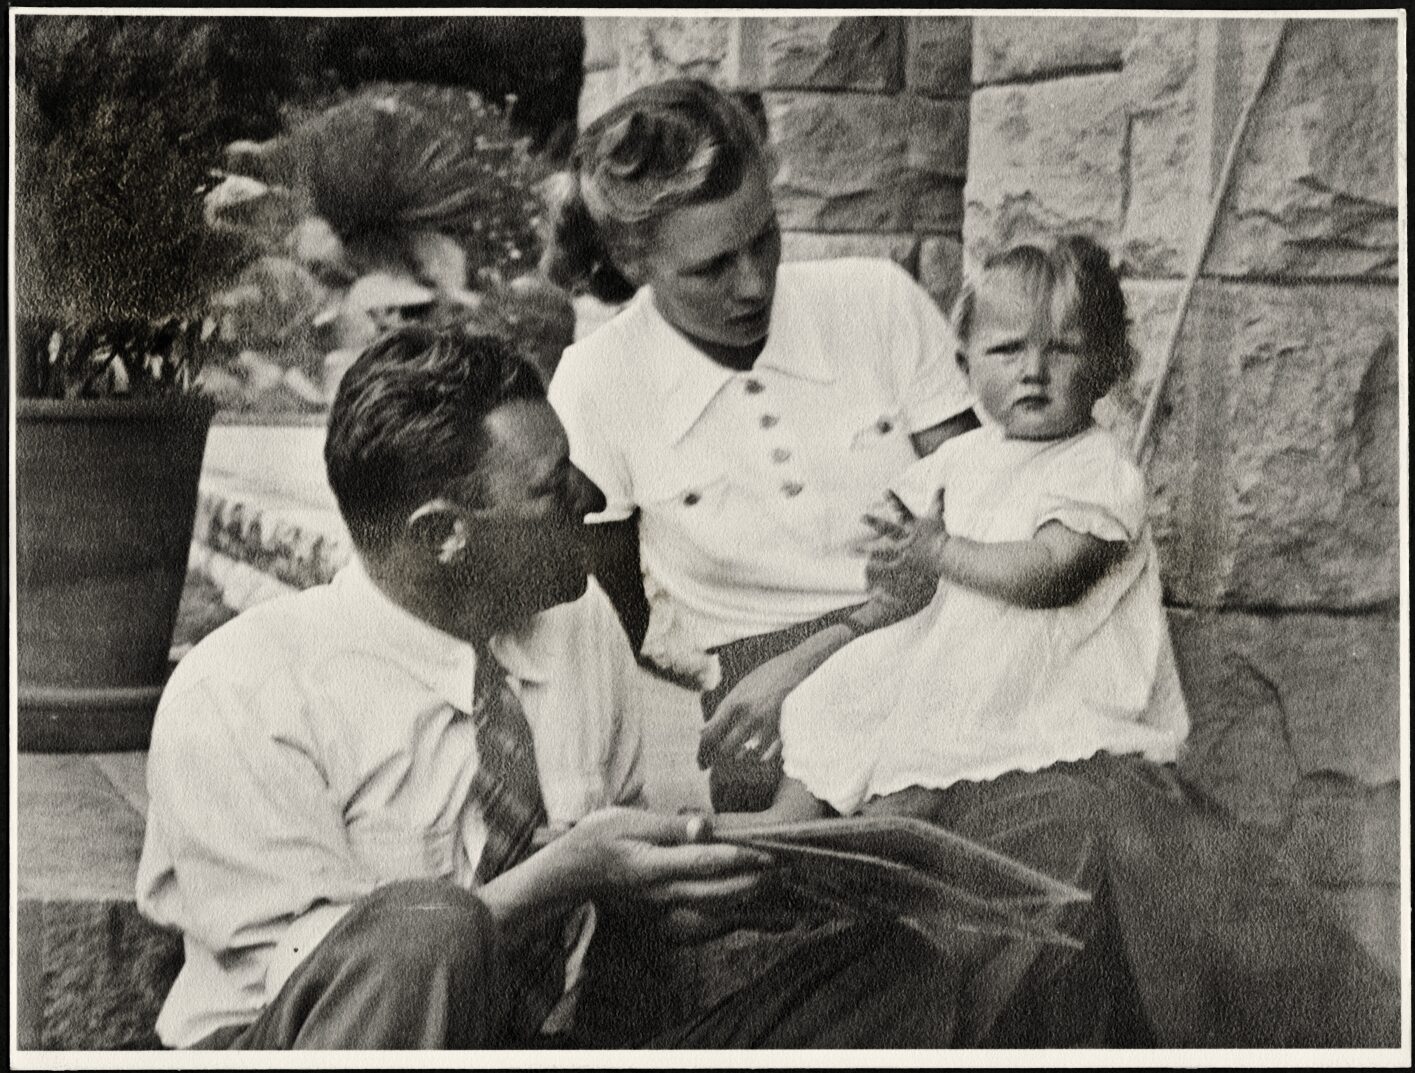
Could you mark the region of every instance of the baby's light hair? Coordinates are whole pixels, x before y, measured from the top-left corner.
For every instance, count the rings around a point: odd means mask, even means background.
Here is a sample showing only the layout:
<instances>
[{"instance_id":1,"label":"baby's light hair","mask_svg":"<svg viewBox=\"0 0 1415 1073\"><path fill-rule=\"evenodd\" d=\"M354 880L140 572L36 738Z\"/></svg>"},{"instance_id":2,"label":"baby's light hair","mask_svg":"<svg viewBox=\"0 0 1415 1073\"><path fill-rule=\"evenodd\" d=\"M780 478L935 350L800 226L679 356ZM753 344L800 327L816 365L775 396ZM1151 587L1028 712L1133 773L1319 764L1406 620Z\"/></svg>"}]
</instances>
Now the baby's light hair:
<instances>
[{"instance_id":1,"label":"baby's light hair","mask_svg":"<svg viewBox=\"0 0 1415 1073\"><path fill-rule=\"evenodd\" d=\"M978 291L991 280L1003 275L1020 282L1038 307L1047 303L1055 326L1074 325L1083 333L1087 363L1084 376L1096 399L1101 397L1133 372L1134 351L1129 342L1126 304L1119 280L1103 247L1085 236L1068 235L1047 246L1029 243L1016 245L987 259L978 278L965 281L955 302L952 319L957 340L965 353L971 338Z\"/></svg>"}]
</instances>

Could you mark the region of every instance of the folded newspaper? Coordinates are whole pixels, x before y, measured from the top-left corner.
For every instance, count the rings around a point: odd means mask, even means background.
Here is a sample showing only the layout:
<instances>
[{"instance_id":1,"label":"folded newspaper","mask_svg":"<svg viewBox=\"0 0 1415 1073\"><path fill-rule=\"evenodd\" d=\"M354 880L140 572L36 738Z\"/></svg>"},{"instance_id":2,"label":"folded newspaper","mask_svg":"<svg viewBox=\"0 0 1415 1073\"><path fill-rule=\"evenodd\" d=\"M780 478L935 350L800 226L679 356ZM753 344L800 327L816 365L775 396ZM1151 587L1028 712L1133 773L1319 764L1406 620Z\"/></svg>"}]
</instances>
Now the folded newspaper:
<instances>
[{"instance_id":1,"label":"folded newspaper","mask_svg":"<svg viewBox=\"0 0 1415 1073\"><path fill-rule=\"evenodd\" d=\"M768 851L777 863L777 877L782 889L834 915L893 918L947 949L949 933L960 931L980 932L1072 946L1080 944L1054 926L1060 908L1089 899L1088 893L989 848L921 819L880 816L841 818L782 824L740 825L716 833L716 839Z\"/></svg>"},{"instance_id":2,"label":"folded newspaper","mask_svg":"<svg viewBox=\"0 0 1415 1073\"><path fill-rule=\"evenodd\" d=\"M1055 926L1061 909L1090 899L1088 892L1054 878L1001 853L921 819L889 816L856 817L785 823L735 822L714 832L717 841L752 847L771 854L776 866L772 873L784 902L830 917L892 919L912 929L947 950L954 932L977 932L1076 947L1082 945ZM559 832L537 832L540 845Z\"/></svg>"}]
</instances>

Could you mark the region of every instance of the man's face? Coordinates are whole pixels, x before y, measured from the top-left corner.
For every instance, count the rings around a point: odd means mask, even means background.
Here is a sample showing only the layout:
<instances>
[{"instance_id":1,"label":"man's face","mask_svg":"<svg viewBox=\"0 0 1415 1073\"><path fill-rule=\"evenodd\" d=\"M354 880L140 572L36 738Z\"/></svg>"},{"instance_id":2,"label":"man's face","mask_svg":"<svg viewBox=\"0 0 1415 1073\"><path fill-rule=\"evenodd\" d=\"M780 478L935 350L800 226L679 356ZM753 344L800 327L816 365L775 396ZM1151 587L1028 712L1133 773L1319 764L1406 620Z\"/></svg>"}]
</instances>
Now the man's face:
<instances>
[{"instance_id":1,"label":"man's face","mask_svg":"<svg viewBox=\"0 0 1415 1073\"><path fill-rule=\"evenodd\" d=\"M724 199L677 209L658 224L651 243L632 271L638 282L651 285L656 309L670 324L690 337L723 346L744 347L760 342L768 334L782 242L767 178L759 167L747 172L738 190Z\"/></svg>"},{"instance_id":2,"label":"man's face","mask_svg":"<svg viewBox=\"0 0 1415 1073\"><path fill-rule=\"evenodd\" d=\"M529 614L579 597L585 590L588 573L584 537L584 515L603 509L605 500L598 488L570 462L565 432L548 403L540 400L515 400L493 410L482 423L488 442L475 477L477 506L466 564L471 583L488 590L514 614Z\"/></svg>"}]
</instances>

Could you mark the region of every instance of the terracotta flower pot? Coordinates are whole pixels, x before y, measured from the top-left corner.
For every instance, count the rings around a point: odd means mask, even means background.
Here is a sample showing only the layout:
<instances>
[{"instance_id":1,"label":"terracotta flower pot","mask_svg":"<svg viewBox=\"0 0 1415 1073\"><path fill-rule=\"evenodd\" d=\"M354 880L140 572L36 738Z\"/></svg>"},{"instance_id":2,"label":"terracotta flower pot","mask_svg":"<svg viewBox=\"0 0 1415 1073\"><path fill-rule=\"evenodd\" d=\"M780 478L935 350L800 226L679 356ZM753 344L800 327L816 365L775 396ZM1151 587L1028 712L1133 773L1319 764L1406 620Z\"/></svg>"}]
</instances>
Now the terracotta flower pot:
<instances>
[{"instance_id":1,"label":"terracotta flower pot","mask_svg":"<svg viewBox=\"0 0 1415 1073\"><path fill-rule=\"evenodd\" d=\"M157 701L168 672L168 649L186 571L201 464L214 403L194 395L148 400L19 400L16 430L17 644L19 691L19 748L29 751L99 751L145 747Z\"/></svg>"}]
</instances>

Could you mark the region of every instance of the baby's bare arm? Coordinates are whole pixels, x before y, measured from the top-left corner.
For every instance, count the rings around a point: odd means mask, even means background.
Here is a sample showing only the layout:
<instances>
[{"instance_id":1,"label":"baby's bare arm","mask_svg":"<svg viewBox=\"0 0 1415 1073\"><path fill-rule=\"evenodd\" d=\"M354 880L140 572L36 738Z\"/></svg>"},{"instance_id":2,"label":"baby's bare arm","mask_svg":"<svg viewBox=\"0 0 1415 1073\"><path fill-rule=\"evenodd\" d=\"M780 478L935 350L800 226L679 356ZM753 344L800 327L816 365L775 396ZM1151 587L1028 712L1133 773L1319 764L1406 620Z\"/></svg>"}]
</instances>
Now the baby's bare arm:
<instances>
[{"instance_id":1,"label":"baby's bare arm","mask_svg":"<svg viewBox=\"0 0 1415 1073\"><path fill-rule=\"evenodd\" d=\"M951 581L1018 606L1034 609L1058 608L1078 602L1125 552L1128 545L1078 533L1055 521L1043 525L1031 540L996 543L982 543L950 535L937 542L933 553L941 575Z\"/></svg>"}]
</instances>

